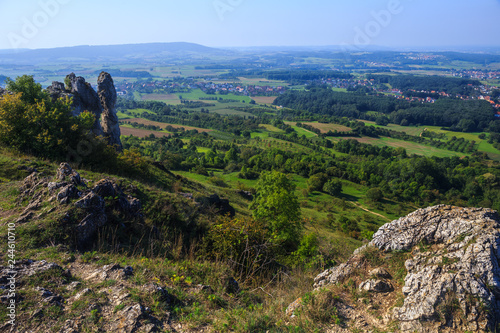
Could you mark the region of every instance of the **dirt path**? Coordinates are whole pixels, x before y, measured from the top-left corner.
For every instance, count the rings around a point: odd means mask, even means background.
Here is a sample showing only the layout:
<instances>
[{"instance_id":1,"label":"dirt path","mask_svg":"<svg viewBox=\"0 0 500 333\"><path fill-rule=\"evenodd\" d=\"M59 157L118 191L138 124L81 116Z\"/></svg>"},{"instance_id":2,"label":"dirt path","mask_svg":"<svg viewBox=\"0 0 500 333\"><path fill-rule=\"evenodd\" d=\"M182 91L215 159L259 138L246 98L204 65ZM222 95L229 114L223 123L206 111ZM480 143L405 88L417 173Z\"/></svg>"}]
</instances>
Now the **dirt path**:
<instances>
[{"instance_id":1,"label":"dirt path","mask_svg":"<svg viewBox=\"0 0 500 333\"><path fill-rule=\"evenodd\" d=\"M351 202L359 208L365 211L382 218L386 220L390 221L392 220L378 213L371 211L359 204L355 202L351 201Z\"/></svg>"}]
</instances>

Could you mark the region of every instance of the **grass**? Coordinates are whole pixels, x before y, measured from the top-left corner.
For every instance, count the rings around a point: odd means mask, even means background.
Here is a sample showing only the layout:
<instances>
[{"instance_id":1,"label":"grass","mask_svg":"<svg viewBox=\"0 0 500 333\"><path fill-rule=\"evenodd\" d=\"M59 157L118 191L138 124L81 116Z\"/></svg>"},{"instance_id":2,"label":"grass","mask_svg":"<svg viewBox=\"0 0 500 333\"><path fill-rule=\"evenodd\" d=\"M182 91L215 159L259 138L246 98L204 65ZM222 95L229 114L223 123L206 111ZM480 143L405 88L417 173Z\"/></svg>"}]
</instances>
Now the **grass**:
<instances>
[{"instance_id":1,"label":"grass","mask_svg":"<svg viewBox=\"0 0 500 333\"><path fill-rule=\"evenodd\" d=\"M128 108L127 113L130 113L130 115L122 112L117 112L117 115L120 120L124 119L133 118L137 118L141 117L143 113L154 114L156 114L154 112L146 109L129 109Z\"/></svg>"}]
</instances>

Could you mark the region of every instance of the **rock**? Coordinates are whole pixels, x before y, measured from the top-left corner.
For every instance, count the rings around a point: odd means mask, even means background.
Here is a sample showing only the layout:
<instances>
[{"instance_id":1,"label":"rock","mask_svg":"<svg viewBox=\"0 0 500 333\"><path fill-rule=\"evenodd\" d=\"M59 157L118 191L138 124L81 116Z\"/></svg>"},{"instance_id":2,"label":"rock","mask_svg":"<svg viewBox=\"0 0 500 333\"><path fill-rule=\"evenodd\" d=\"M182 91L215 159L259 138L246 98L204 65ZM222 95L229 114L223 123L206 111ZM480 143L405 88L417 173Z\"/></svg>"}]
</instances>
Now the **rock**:
<instances>
[{"instance_id":1,"label":"rock","mask_svg":"<svg viewBox=\"0 0 500 333\"><path fill-rule=\"evenodd\" d=\"M314 287L316 289L329 284L334 284L341 283L353 273L357 269L362 265L362 261L360 256L356 255L351 257L347 262L339 265L327 270L315 277L314 282Z\"/></svg>"},{"instance_id":2,"label":"rock","mask_svg":"<svg viewBox=\"0 0 500 333\"><path fill-rule=\"evenodd\" d=\"M78 293L73 297L73 301L79 300L82 297L87 295L91 293L93 291L89 288L86 288L84 289Z\"/></svg>"},{"instance_id":3,"label":"rock","mask_svg":"<svg viewBox=\"0 0 500 333\"><path fill-rule=\"evenodd\" d=\"M55 191L55 190L65 186L69 184L65 182L50 182L47 185L48 190L49 188L49 192L51 192Z\"/></svg>"},{"instance_id":4,"label":"rock","mask_svg":"<svg viewBox=\"0 0 500 333\"><path fill-rule=\"evenodd\" d=\"M139 320L142 318L145 313L145 310L142 305L138 304L127 306L116 314L116 318L113 323L111 327L113 332L122 333L130 333L135 331L138 325Z\"/></svg>"},{"instance_id":5,"label":"rock","mask_svg":"<svg viewBox=\"0 0 500 333\"><path fill-rule=\"evenodd\" d=\"M72 73L65 77L69 84L70 93L73 95L73 115L76 116L85 111L91 112L95 115L96 119L92 130L95 135L103 135L103 131L99 120L101 116L103 109L98 95L89 83L82 77L78 77L73 73Z\"/></svg>"},{"instance_id":6,"label":"rock","mask_svg":"<svg viewBox=\"0 0 500 333\"><path fill-rule=\"evenodd\" d=\"M101 124L104 135L108 140L109 144L116 147L120 152L123 148L120 138L120 130L118 117L117 117L115 105L117 100L117 95L113 80L110 74L105 72L101 72L98 78L98 94L103 111L101 117Z\"/></svg>"},{"instance_id":7,"label":"rock","mask_svg":"<svg viewBox=\"0 0 500 333\"><path fill-rule=\"evenodd\" d=\"M75 185L71 184L62 188L57 195L57 199L61 204L65 204L69 203L70 199L77 198L79 197L79 192Z\"/></svg>"},{"instance_id":8,"label":"rock","mask_svg":"<svg viewBox=\"0 0 500 333\"><path fill-rule=\"evenodd\" d=\"M132 267L128 266L124 268L117 264L109 264L111 265L106 265L97 269L90 273L85 279L88 280L93 280L98 282L102 282L109 279L118 280L124 280L131 276L133 271Z\"/></svg>"},{"instance_id":9,"label":"rock","mask_svg":"<svg viewBox=\"0 0 500 333\"><path fill-rule=\"evenodd\" d=\"M213 290L210 286L206 285L198 284L192 288L192 292L195 293L205 292L209 293L213 293Z\"/></svg>"},{"instance_id":10,"label":"rock","mask_svg":"<svg viewBox=\"0 0 500 333\"><path fill-rule=\"evenodd\" d=\"M386 282L381 280L377 280L371 279L361 283L358 288L360 290L364 290L370 292L387 292L392 291L392 286Z\"/></svg>"},{"instance_id":11,"label":"rock","mask_svg":"<svg viewBox=\"0 0 500 333\"><path fill-rule=\"evenodd\" d=\"M102 197L93 192L89 192L82 198L74 203L76 207L88 210L92 212L93 213L104 213L105 203Z\"/></svg>"},{"instance_id":12,"label":"rock","mask_svg":"<svg viewBox=\"0 0 500 333\"><path fill-rule=\"evenodd\" d=\"M75 203L75 206L86 210L87 214L84 219L80 222L76 228L77 243L79 248L85 248L91 244L94 236L99 228L104 226L107 221L107 216L105 212L105 203L102 198L93 192L90 192Z\"/></svg>"},{"instance_id":13,"label":"rock","mask_svg":"<svg viewBox=\"0 0 500 333\"><path fill-rule=\"evenodd\" d=\"M78 77L73 73L67 75L65 81L69 85L67 86L60 82L52 82L52 85L47 88L47 91L53 100L60 98L72 98L72 113L75 117L85 111L91 112L96 118L92 131L96 136L105 136L109 144L115 146L117 150L122 150L122 144L120 138L120 131L116 108L117 95L113 80L110 74L103 72L99 75L97 85L98 91L97 93L87 81L82 77Z\"/></svg>"},{"instance_id":14,"label":"rock","mask_svg":"<svg viewBox=\"0 0 500 333\"><path fill-rule=\"evenodd\" d=\"M167 303L172 303L174 298L173 296L169 294L167 290L160 286L154 283L150 283L150 284L145 285L144 284L143 289L150 294L157 296L159 300L160 300Z\"/></svg>"},{"instance_id":15,"label":"rock","mask_svg":"<svg viewBox=\"0 0 500 333\"><path fill-rule=\"evenodd\" d=\"M84 184L82 181L80 176L78 172L74 171L68 163L62 162L64 163L61 163L58 169L56 174L56 178L61 181L65 181L67 176L68 178L69 176L69 181L75 185L78 186L78 185L82 185Z\"/></svg>"},{"instance_id":16,"label":"rock","mask_svg":"<svg viewBox=\"0 0 500 333\"><path fill-rule=\"evenodd\" d=\"M219 215L228 215L231 217L235 217L235 209L229 204L229 200L225 199L221 199L217 194L213 194L213 195L196 199L197 202L199 202L204 210L212 209L216 211L214 212Z\"/></svg>"},{"instance_id":17,"label":"rock","mask_svg":"<svg viewBox=\"0 0 500 333\"><path fill-rule=\"evenodd\" d=\"M392 278L390 274L386 269L379 267L370 271L369 274L371 276L384 279L390 279Z\"/></svg>"},{"instance_id":18,"label":"rock","mask_svg":"<svg viewBox=\"0 0 500 333\"><path fill-rule=\"evenodd\" d=\"M92 189L93 192L98 195L104 198L110 197L114 198L115 197L120 196L123 194L119 186L109 179L102 179L96 183Z\"/></svg>"},{"instance_id":19,"label":"rock","mask_svg":"<svg viewBox=\"0 0 500 333\"><path fill-rule=\"evenodd\" d=\"M483 208L464 208L441 205L418 210L383 226L375 234L372 241L365 248L374 248L384 252L401 251L412 251L410 258L403 263L407 271L402 291L405 298L402 306L393 309L392 318L397 321L402 332L424 332L439 331L445 327L453 327L453 331L478 331L494 330L500 318L500 220L496 211ZM325 271L315 279L315 286L323 286L330 283L335 283L352 275L363 265L363 250L360 250L346 263ZM364 282L360 285L360 289L377 291L388 288L383 285L384 281L372 279ZM448 304L458 304L459 309L454 313ZM487 312L485 307L480 304L487 304Z\"/></svg>"},{"instance_id":20,"label":"rock","mask_svg":"<svg viewBox=\"0 0 500 333\"><path fill-rule=\"evenodd\" d=\"M296 310L302 307L302 298L298 298L288 306L285 312L288 317L292 317L292 319L295 315L294 314L295 310Z\"/></svg>"}]
</instances>

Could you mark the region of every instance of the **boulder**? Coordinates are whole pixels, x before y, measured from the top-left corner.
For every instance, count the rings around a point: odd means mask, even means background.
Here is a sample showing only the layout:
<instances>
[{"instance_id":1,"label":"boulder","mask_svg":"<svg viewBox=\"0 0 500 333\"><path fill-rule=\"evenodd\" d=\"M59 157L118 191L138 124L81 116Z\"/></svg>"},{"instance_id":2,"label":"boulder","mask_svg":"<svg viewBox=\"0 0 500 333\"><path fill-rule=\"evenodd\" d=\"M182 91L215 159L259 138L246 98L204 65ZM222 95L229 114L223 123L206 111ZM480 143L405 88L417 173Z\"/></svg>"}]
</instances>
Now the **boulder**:
<instances>
[{"instance_id":1,"label":"boulder","mask_svg":"<svg viewBox=\"0 0 500 333\"><path fill-rule=\"evenodd\" d=\"M439 205L419 210L383 226L374 234L373 239L368 245L355 252L348 262L326 271L316 277L314 286L323 287L332 283L338 283L355 274L364 265L362 257L363 251L371 248L383 255L395 251L408 251L408 258L404 263L407 273L401 290L404 296L403 305L394 308L390 314L399 325L402 332L414 332L439 331L447 327L452 327L454 332L494 330L500 320L500 219L496 211L484 208L465 208L443 205ZM379 270L370 274L376 278L361 283L359 289L379 292L386 289L388 284L379 278L387 278L387 274ZM457 309L453 312L450 304L456 304Z\"/></svg>"},{"instance_id":2,"label":"boulder","mask_svg":"<svg viewBox=\"0 0 500 333\"><path fill-rule=\"evenodd\" d=\"M110 74L105 72L101 72L98 78L98 94L102 108L101 120L101 124L104 136L108 139L108 144L115 146L118 150L122 150L122 144L120 138L120 132L119 121L116 112L116 107L117 95L113 80Z\"/></svg>"},{"instance_id":3,"label":"boulder","mask_svg":"<svg viewBox=\"0 0 500 333\"><path fill-rule=\"evenodd\" d=\"M365 281L360 284L358 289L360 290L364 290L370 292L388 292L392 290L392 286L386 282L381 280L370 279Z\"/></svg>"},{"instance_id":4,"label":"boulder","mask_svg":"<svg viewBox=\"0 0 500 333\"><path fill-rule=\"evenodd\" d=\"M57 171L56 176L57 180L62 181L66 181L68 177L70 182L77 186L80 185L84 184L82 181L80 176L78 172L74 171L68 163L62 162L64 163L61 163Z\"/></svg>"},{"instance_id":5,"label":"boulder","mask_svg":"<svg viewBox=\"0 0 500 333\"><path fill-rule=\"evenodd\" d=\"M90 83L86 82L84 78L80 76L77 77L74 73L67 75L65 81L68 85L55 81L46 89L53 100L61 98L70 98L72 101L72 113L75 117L85 111L92 113L96 119L91 132L98 136L103 136L107 138L108 144L115 146L120 151L122 148L118 118L116 114L116 105L117 97L116 90L111 75L102 71L98 79L98 92L96 92Z\"/></svg>"},{"instance_id":6,"label":"boulder","mask_svg":"<svg viewBox=\"0 0 500 333\"><path fill-rule=\"evenodd\" d=\"M210 209L214 210L215 213L219 215L228 215L231 217L235 217L235 209L230 205L229 200L225 199L221 199L216 193L207 197L197 198L196 201L201 204L202 209L206 210Z\"/></svg>"}]
</instances>

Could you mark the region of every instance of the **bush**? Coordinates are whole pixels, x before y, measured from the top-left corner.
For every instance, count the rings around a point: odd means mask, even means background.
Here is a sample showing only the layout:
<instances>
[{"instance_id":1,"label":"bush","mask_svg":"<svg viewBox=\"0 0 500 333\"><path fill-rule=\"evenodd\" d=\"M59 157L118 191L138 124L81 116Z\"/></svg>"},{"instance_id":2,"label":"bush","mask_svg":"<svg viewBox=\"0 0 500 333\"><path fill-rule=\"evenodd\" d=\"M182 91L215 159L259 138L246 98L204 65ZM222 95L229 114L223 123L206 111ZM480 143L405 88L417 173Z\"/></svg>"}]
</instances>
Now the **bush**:
<instances>
[{"instance_id":1,"label":"bush","mask_svg":"<svg viewBox=\"0 0 500 333\"><path fill-rule=\"evenodd\" d=\"M372 188L367 191L366 195L368 199L374 202L376 202L380 201L383 197L382 191L378 188Z\"/></svg>"},{"instance_id":2,"label":"bush","mask_svg":"<svg viewBox=\"0 0 500 333\"><path fill-rule=\"evenodd\" d=\"M271 240L271 235L265 225L260 221L251 218L235 219L231 219L228 217L220 217L218 221L210 227L207 236L205 240L209 256L215 259L225 259L233 270L238 280L242 280L255 278L259 275L265 274L272 264L274 264L275 252L275 245Z\"/></svg>"},{"instance_id":3,"label":"bush","mask_svg":"<svg viewBox=\"0 0 500 333\"><path fill-rule=\"evenodd\" d=\"M299 202L295 192L295 186L290 178L286 175L277 171L269 172L263 171L256 187L257 193L250 207L253 211L254 218L265 223L273 235L274 241L281 244L286 249L292 250L296 248L300 240L303 227Z\"/></svg>"},{"instance_id":4,"label":"bush","mask_svg":"<svg viewBox=\"0 0 500 333\"><path fill-rule=\"evenodd\" d=\"M325 183L324 187L323 185L323 190L324 192L333 196L339 195L342 191L342 184L340 180L336 179L332 179Z\"/></svg>"},{"instance_id":5,"label":"bush","mask_svg":"<svg viewBox=\"0 0 500 333\"><path fill-rule=\"evenodd\" d=\"M26 153L30 153L42 157L54 159L66 159L71 147L75 147L81 142L86 140L86 135L90 130L95 120L95 116L88 112L84 112L77 117L72 116L70 99L52 101L48 95L42 90L41 85L35 83L31 76L23 76L8 82L8 88L15 93L11 95L7 94L0 99L0 143L14 148Z\"/></svg>"}]
</instances>

